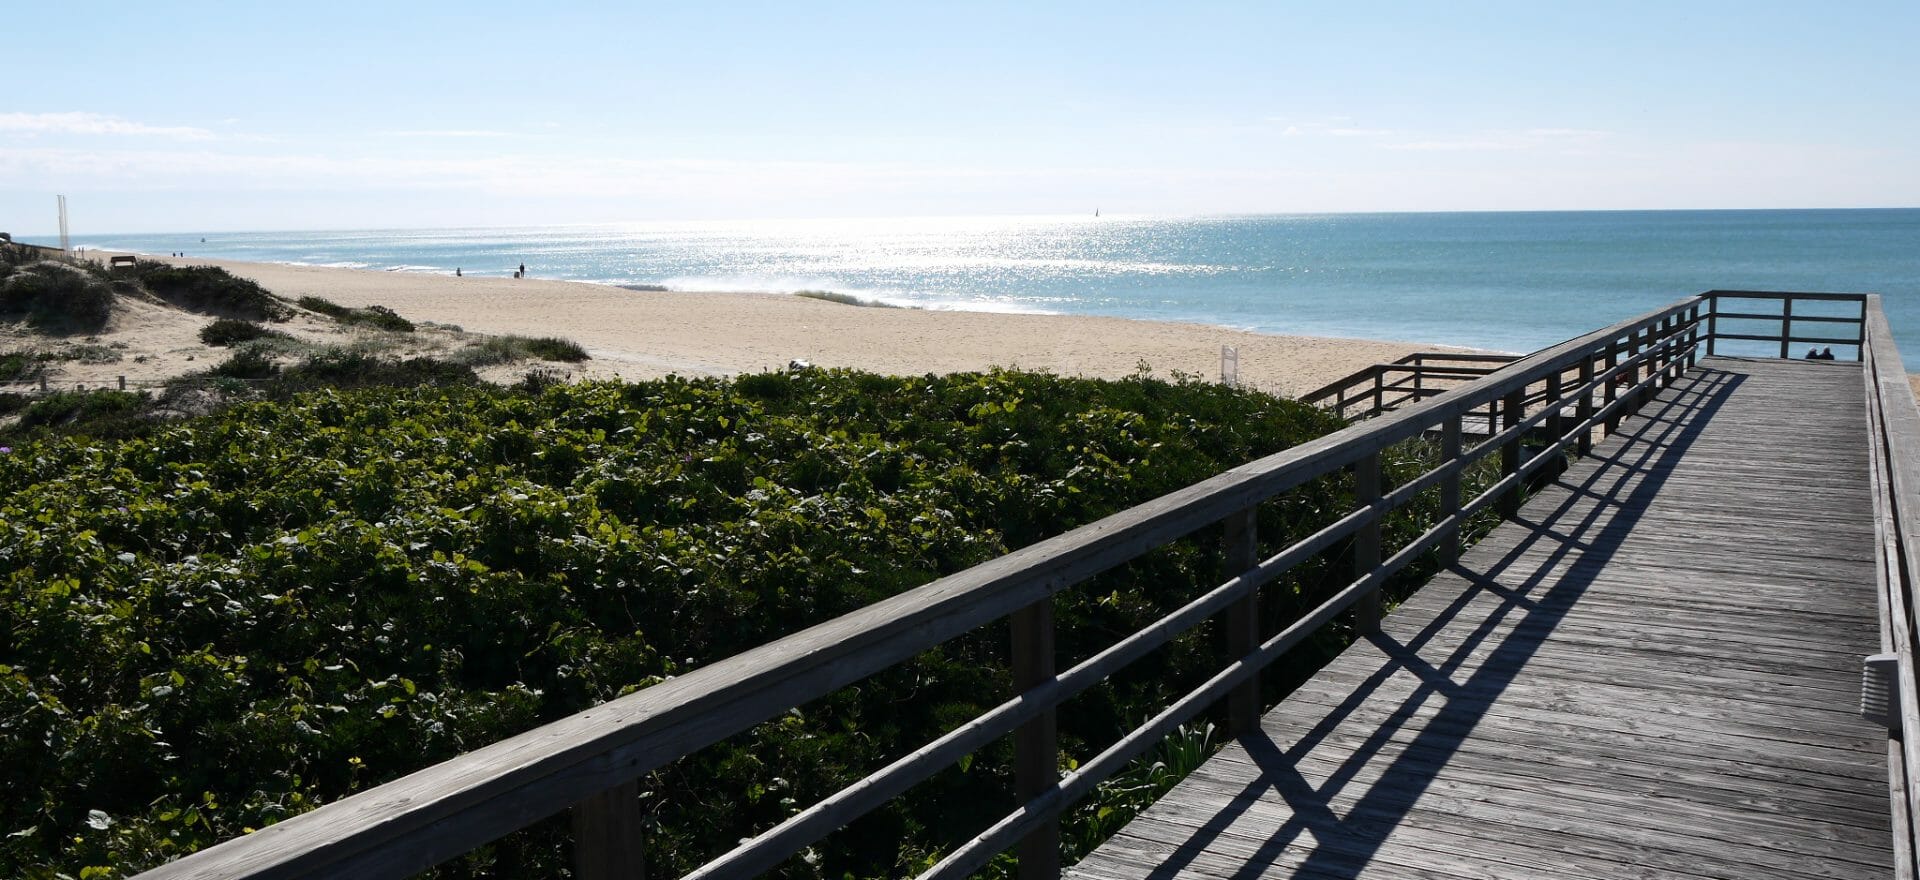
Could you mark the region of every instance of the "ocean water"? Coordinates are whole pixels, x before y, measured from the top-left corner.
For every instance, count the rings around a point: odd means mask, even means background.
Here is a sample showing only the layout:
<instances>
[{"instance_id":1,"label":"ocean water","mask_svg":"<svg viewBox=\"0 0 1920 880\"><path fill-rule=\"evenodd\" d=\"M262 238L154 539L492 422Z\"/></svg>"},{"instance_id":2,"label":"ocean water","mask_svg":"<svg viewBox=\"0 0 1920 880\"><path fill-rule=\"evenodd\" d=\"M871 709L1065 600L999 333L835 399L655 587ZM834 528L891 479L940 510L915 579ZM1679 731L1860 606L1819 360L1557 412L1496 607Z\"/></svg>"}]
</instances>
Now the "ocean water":
<instances>
[{"instance_id":1,"label":"ocean water","mask_svg":"<svg viewBox=\"0 0 1920 880\"><path fill-rule=\"evenodd\" d=\"M75 243L107 249L408 272L508 276L523 262L532 276L689 291L835 291L870 300L929 308L1102 315L1207 323L1257 331L1445 343L1519 352L1532 351L1691 294L1714 288L1881 293L1910 368L1920 368L1920 209L1859 210L1461 213L1240 216L1181 218L1094 216L661 223L537 228L83 235Z\"/></svg>"}]
</instances>

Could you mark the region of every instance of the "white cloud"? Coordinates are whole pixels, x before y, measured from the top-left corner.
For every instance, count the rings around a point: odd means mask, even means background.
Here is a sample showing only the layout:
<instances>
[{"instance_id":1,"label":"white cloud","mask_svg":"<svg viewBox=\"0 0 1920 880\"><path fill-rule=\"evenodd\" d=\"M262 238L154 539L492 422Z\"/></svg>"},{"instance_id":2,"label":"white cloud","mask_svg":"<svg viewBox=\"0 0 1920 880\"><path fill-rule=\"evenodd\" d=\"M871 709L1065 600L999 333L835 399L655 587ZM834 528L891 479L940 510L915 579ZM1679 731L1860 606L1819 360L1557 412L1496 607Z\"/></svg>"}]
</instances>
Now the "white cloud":
<instances>
[{"instance_id":1,"label":"white cloud","mask_svg":"<svg viewBox=\"0 0 1920 880\"><path fill-rule=\"evenodd\" d=\"M31 135L56 134L130 136L156 136L187 140L211 140L216 136L206 129L184 126L157 126L103 114L83 112L28 113L0 113L0 132L13 132Z\"/></svg>"}]
</instances>

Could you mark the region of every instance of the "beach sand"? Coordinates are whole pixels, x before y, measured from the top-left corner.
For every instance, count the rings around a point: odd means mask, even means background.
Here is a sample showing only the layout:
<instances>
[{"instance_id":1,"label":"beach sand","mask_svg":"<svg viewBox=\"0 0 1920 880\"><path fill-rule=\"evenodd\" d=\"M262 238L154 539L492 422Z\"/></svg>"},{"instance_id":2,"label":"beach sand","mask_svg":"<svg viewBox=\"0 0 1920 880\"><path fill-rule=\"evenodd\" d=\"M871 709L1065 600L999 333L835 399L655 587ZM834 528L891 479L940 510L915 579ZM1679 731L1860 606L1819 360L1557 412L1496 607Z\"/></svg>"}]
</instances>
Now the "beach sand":
<instances>
[{"instance_id":1,"label":"beach sand","mask_svg":"<svg viewBox=\"0 0 1920 880\"><path fill-rule=\"evenodd\" d=\"M856 306L785 295L632 291L603 285L531 279L471 277L162 257L153 259L185 265L218 265L290 300L315 295L352 308L381 304L412 320L455 325L471 333L566 337L586 347L594 359L565 367L576 378L728 375L782 368L793 360L893 374L942 373L1004 367L1104 378L1132 375L1144 366L1159 377L1183 373L1211 381L1219 378L1221 346L1237 346L1240 383L1278 394L1296 396L1371 364L1418 350L1469 351L1425 344L1262 334L1209 326L1112 318L899 309ZM60 364L59 382L101 384L123 374L140 383L206 367L223 354L202 347L193 335L208 319L150 310L118 317L100 343L124 345L118 364ZM294 322L294 334L310 338L348 332L321 322Z\"/></svg>"}]
</instances>

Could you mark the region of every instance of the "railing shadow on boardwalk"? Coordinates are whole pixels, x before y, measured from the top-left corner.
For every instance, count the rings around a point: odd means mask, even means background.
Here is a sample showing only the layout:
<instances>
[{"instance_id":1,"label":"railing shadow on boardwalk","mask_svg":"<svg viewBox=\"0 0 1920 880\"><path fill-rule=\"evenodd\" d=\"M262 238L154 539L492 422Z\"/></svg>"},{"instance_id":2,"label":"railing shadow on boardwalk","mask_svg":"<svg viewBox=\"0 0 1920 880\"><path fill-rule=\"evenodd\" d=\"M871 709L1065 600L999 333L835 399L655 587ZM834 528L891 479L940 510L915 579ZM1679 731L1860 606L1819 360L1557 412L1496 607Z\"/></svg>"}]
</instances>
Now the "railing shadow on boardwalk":
<instances>
[{"instance_id":1,"label":"railing shadow on boardwalk","mask_svg":"<svg viewBox=\"0 0 1920 880\"><path fill-rule=\"evenodd\" d=\"M1697 368L1693 380L1642 411L1636 438L1594 454L1597 467L1563 475L1558 484L1567 496L1549 512L1527 507L1509 528L1527 531L1513 548L1480 571L1457 564L1447 570L1472 585L1404 645L1381 631L1366 637L1387 661L1286 750L1261 730L1237 738L1261 773L1255 783L1238 792L1217 814L1196 821L1194 834L1147 875L1148 880L1172 880L1270 790L1283 800L1294 816L1272 832L1234 878L1256 878L1305 834L1316 843L1297 870L1305 876L1356 877L1400 818L1404 817L1566 613L1574 607L1598 570L1634 529L1644 502L1657 493L1672 468L1742 380L1736 374ZM1399 672L1413 674L1421 683L1317 790L1294 766L1367 701L1386 679ZM1447 697L1447 702L1342 819L1329 805L1435 694ZM1419 655L1422 648L1477 599L1491 594L1501 601L1447 659L1436 666ZM1523 616L1466 681L1456 683L1451 676L1509 615ZM1549 544L1551 552L1527 571L1517 569L1528 551ZM1589 499L1602 499L1574 521L1567 520ZM1563 566L1576 553L1582 565Z\"/></svg>"}]
</instances>

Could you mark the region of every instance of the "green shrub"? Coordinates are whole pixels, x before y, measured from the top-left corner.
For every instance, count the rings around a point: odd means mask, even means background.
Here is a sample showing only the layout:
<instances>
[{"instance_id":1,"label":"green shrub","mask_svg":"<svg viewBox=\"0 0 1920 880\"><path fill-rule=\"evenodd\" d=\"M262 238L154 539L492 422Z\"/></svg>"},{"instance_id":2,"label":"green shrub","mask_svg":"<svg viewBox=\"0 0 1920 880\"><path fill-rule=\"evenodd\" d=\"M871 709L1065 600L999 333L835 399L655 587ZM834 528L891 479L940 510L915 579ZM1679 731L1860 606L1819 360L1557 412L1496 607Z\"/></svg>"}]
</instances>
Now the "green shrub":
<instances>
[{"instance_id":1,"label":"green shrub","mask_svg":"<svg viewBox=\"0 0 1920 880\"><path fill-rule=\"evenodd\" d=\"M286 334L246 321L223 318L210 323L199 331L199 339L207 345L225 347L248 341L265 338L289 338Z\"/></svg>"},{"instance_id":2,"label":"green shrub","mask_svg":"<svg viewBox=\"0 0 1920 880\"><path fill-rule=\"evenodd\" d=\"M1141 379L1107 382L1015 373L900 378L815 369L746 379L557 385L529 392L483 386L319 391L166 425L137 440L36 442L0 463L0 789L0 876L80 875L91 864L134 872L737 653L1340 427L1328 414L1252 392ZM648 873L672 877L994 704L1008 691L1005 627L989 626L650 774ZM1012 802L1008 745L998 743L819 846L817 876L897 876L967 836ZM1057 595L1060 656L1083 658L1223 579L1215 527ZM1204 629L1177 640L1061 712L1063 760L1082 760L1220 666L1220 648ZM437 876L557 876L565 871L568 837L563 820L543 823L437 871ZM1351 509L1351 487L1337 474L1259 507L1266 553ZM1348 565L1336 555L1301 565L1267 592L1267 633L1347 583ZM339 353L282 371L341 379L385 371L454 374L446 367ZM1267 680L1277 690L1338 649L1351 634L1336 625L1292 651ZM1147 763L1101 792L1123 808L1171 776ZM1430 500L1392 513L1385 527L1388 547L1431 524ZM1384 453L1391 486L1431 454L1416 442ZM1207 739L1189 730L1157 761L1173 769Z\"/></svg>"},{"instance_id":3,"label":"green shrub","mask_svg":"<svg viewBox=\"0 0 1920 880\"><path fill-rule=\"evenodd\" d=\"M109 282L79 267L58 261L42 261L22 266L0 282L0 320L24 320L36 330L49 333L92 333L103 329L111 316L115 294Z\"/></svg>"},{"instance_id":4,"label":"green shrub","mask_svg":"<svg viewBox=\"0 0 1920 880\"><path fill-rule=\"evenodd\" d=\"M22 430L43 427L58 427L81 422L97 422L108 418L133 416L142 412L148 399L144 393L103 390L86 392L57 392L40 397L24 408L17 427Z\"/></svg>"},{"instance_id":5,"label":"green shrub","mask_svg":"<svg viewBox=\"0 0 1920 880\"><path fill-rule=\"evenodd\" d=\"M277 381L267 390L272 396L285 397L301 392L328 388L399 387L473 385L481 381L469 366L423 357L399 360L351 349L334 349L319 353L299 364L282 370Z\"/></svg>"},{"instance_id":6,"label":"green shrub","mask_svg":"<svg viewBox=\"0 0 1920 880\"><path fill-rule=\"evenodd\" d=\"M310 311L330 317L341 323L355 325L362 325L395 332L413 332L417 329L412 322L398 315L387 307L375 305L360 309L345 307L316 296L304 296L297 301L298 305Z\"/></svg>"},{"instance_id":7,"label":"green shrub","mask_svg":"<svg viewBox=\"0 0 1920 880\"><path fill-rule=\"evenodd\" d=\"M0 352L0 382L30 381L38 376L43 370L39 358L30 352L16 351L14 352Z\"/></svg>"},{"instance_id":8,"label":"green shrub","mask_svg":"<svg viewBox=\"0 0 1920 880\"><path fill-rule=\"evenodd\" d=\"M230 318L250 320L284 321L293 314L284 302L251 280L237 277L216 266L176 266L148 261L136 263L135 275L151 294L171 304L190 311Z\"/></svg>"},{"instance_id":9,"label":"green shrub","mask_svg":"<svg viewBox=\"0 0 1920 880\"><path fill-rule=\"evenodd\" d=\"M537 358L556 362L583 362L591 357L581 346L569 340L553 337L532 338L514 335L488 337L470 344L453 355L457 361L473 366L483 366L508 363Z\"/></svg>"},{"instance_id":10,"label":"green shrub","mask_svg":"<svg viewBox=\"0 0 1920 880\"><path fill-rule=\"evenodd\" d=\"M353 311L321 297L308 295L300 298L295 303L300 307L316 313L337 319L344 319Z\"/></svg>"},{"instance_id":11,"label":"green shrub","mask_svg":"<svg viewBox=\"0 0 1920 880\"><path fill-rule=\"evenodd\" d=\"M272 357L256 349L246 348L237 350L224 361L210 370L210 375L223 378L246 380L262 380L274 377L280 371Z\"/></svg>"}]
</instances>

